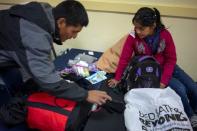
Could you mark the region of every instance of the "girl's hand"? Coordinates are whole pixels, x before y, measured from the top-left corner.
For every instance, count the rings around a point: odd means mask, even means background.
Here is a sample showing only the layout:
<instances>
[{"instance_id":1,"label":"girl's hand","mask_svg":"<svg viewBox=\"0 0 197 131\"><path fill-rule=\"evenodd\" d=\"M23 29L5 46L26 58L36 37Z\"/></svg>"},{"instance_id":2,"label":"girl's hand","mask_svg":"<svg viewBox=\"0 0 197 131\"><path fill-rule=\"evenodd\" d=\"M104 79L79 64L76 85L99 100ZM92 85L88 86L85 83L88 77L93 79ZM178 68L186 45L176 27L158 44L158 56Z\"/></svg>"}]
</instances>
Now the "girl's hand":
<instances>
[{"instance_id":1,"label":"girl's hand","mask_svg":"<svg viewBox=\"0 0 197 131\"><path fill-rule=\"evenodd\" d=\"M165 84L161 83L160 84L160 88L164 89L166 86Z\"/></svg>"},{"instance_id":2,"label":"girl's hand","mask_svg":"<svg viewBox=\"0 0 197 131\"><path fill-rule=\"evenodd\" d=\"M108 86L110 87L114 87L120 82L114 79L110 79L108 82Z\"/></svg>"}]
</instances>

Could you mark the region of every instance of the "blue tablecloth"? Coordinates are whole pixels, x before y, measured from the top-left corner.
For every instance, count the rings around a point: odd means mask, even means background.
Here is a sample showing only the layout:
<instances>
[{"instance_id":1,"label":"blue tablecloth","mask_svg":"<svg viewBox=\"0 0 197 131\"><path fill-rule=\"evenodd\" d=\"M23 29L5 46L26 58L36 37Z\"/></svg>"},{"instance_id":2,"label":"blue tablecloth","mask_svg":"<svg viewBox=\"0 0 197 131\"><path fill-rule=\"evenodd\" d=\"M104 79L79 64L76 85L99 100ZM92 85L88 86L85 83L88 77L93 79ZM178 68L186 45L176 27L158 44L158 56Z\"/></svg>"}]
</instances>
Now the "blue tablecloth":
<instances>
[{"instance_id":1,"label":"blue tablecloth","mask_svg":"<svg viewBox=\"0 0 197 131\"><path fill-rule=\"evenodd\" d=\"M89 50L85 50L73 48L70 49L66 51L61 55L57 57L54 61L54 62L56 69L57 70L61 70L65 68L67 65L68 67L68 63L69 59L73 60L75 57L76 56L81 53L84 53L88 55L88 51L89 52L91 51ZM102 55L102 52L92 51L91 52L93 52L93 55L91 55L95 57L98 58Z\"/></svg>"}]
</instances>

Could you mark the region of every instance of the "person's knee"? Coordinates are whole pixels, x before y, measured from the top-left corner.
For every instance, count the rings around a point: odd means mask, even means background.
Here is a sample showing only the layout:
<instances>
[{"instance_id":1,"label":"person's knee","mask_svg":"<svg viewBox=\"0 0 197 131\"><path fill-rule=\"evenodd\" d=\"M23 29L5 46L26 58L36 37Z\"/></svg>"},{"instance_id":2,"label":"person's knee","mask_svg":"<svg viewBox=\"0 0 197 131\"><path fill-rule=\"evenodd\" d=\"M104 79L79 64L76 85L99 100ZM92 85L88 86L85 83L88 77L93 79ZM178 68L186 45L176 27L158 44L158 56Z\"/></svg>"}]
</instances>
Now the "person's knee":
<instances>
[{"instance_id":1,"label":"person's knee","mask_svg":"<svg viewBox=\"0 0 197 131\"><path fill-rule=\"evenodd\" d=\"M180 95L186 95L187 93L186 92L186 88L181 82L174 78L173 77L169 84L170 88L171 88L177 93Z\"/></svg>"},{"instance_id":2,"label":"person's knee","mask_svg":"<svg viewBox=\"0 0 197 131\"><path fill-rule=\"evenodd\" d=\"M177 73L184 72L184 71L181 67L180 68L177 64L174 69L174 71L177 75Z\"/></svg>"}]
</instances>

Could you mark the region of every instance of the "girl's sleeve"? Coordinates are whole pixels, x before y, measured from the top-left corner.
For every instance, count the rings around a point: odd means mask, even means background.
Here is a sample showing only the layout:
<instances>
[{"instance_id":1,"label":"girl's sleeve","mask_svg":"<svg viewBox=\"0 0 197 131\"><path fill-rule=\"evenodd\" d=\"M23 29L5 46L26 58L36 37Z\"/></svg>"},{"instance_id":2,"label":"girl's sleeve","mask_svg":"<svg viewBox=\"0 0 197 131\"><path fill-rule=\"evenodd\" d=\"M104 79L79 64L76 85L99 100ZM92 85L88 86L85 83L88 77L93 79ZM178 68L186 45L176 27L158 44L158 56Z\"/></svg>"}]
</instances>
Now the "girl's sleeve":
<instances>
[{"instance_id":1,"label":"girl's sleeve","mask_svg":"<svg viewBox=\"0 0 197 131\"><path fill-rule=\"evenodd\" d=\"M134 47L133 48L134 43L133 45L134 41L134 36L131 34L129 34L124 44L124 47L123 47L121 55L119 61L118 66L116 70L115 77L115 79L119 81L121 78L124 71L130 60L133 53Z\"/></svg>"}]
</instances>

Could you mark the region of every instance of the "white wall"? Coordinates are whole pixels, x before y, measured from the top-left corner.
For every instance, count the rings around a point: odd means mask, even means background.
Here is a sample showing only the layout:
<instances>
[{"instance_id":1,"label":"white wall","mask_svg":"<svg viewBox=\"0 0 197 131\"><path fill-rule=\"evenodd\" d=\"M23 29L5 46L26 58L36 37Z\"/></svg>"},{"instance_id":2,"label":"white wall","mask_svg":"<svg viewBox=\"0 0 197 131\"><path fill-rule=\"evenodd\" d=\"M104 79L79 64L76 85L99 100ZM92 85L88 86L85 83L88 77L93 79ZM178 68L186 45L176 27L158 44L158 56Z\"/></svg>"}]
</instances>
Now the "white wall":
<instances>
[{"instance_id":1,"label":"white wall","mask_svg":"<svg viewBox=\"0 0 197 131\"><path fill-rule=\"evenodd\" d=\"M88 12L90 21L88 27L85 27L75 40L70 40L66 41L64 47L72 47L86 49L90 49L98 51L103 51L110 47L117 40L122 36L127 33L132 29L131 16L132 15L118 14L114 13L94 12ZM62 47L56 49L60 49L61 51Z\"/></svg>"},{"instance_id":2,"label":"white wall","mask_svg":"<svg viewBox=\"0 0 197 131\"><path fill-rule=\"evenodd\" d=\"M183 67L185 71L189 73L196 81L197 79L197 61L196 57L197 53L197 19L195 20L188 19L172 18L164 18L166 25L168 25L174 39L176 45L178 60L178 64L182 67Z\"/></svg>"},{"instance_id":3,"label":"white wall","mask_svg":"<svg viewBox=\"0 0 197 131\"><path fill-rule=\"evenodd\" d=\"M10 7L10 5L1 5L0 3L0 10L6 9Z\"/></svg>"}]
</instances>

